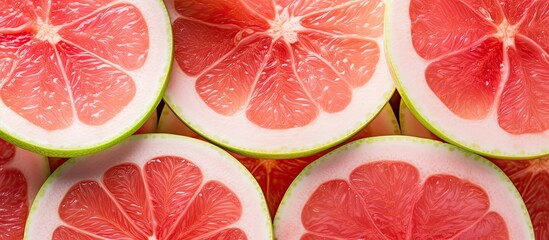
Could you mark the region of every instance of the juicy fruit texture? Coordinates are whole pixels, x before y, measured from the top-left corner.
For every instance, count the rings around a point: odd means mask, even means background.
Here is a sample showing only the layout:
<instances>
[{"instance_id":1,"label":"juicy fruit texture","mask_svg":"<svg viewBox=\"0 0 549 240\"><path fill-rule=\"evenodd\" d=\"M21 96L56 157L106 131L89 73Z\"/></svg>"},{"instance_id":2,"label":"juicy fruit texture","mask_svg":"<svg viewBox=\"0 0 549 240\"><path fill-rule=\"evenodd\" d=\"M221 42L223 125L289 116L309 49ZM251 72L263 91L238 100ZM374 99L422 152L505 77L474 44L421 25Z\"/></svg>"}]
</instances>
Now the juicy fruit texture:
<instances>
[{"instance_id":1,"label":"juicy fruit texture","mask_svg":"<svg viewBox=\"0 0 549 240\"><path fill-rule=\"evenodd\" d=\"M533 239L533 234L528 216L523 210L524 204L512 184L496 167L486 160L450 145L434 141L408 137L378 137L353 142L312 163L297 177L284 198L275 218L275 236L280 239L357 239L361 238L382 239L475 239L487 238L508 239Z\"/></svg>"},{"instance_id":2,"label":"juicy fruit texture","mask_svg":"<svg viewBox=\"0 0 549 240\"><path fill-rule=\"evenodd\" d=\"M166 101L187 124L210 140L245 155L282 156L290 154L305 155L322 150L342 141L367 123L388 99L392 88L387 70L384 64L382 45L384 2L380 0L372 1L277 1L263 0L259 1L235 0L217 2L199 1L165 0L172 17L175 39L175 70L167 92ZM236 131L249 133L258 138L253 141L235 138L228 130L218 131L219 125L228 125ZM317 142L302 144L288 144L297 131L301 134L321 137L309 137ZM335 131L322 131L328 122L343 121L349 125L333 127Z\"/></svg>"},{"instance_id":3,"label":"juicy fruit texture","mask_svg":"<svg viewBox=\"0 0 549 240\"><path fill-rule=\"evenodd\" d=\"M529 158L549 154L548 141L537 144L539 139L549 139L549 118L545 113L549 111L549 89L545 83L549 80L549 61L547 32L549 20L547 13L549 9L546 1L515 1L493 0L486 1L422 0L396 1L389 11L390 25L402 25L389 31L387 39L390 61L394 69L398 84L406 103L425 120L430 130L444 139L485 155L506 158ZM497 143L479 135L479 131L493 139L501 139ZM472 131L460 131L468 128Z\"/></svg>"},{"instance_id":4,"label":"juicy fruit texture","mask_svg":"<svg viewBox=\"0 0 549 240\"><path fill-rule=\"evenodd\" d=\"M247 168L258 182L264 194L268 204L271 217L274 217L280 203L284 194L297 175L309 164L320 157L326 154L329 150L320 153L305 157L290 159L278 159L253 158L230 153ZM389 105L386 105L379 114L363 129L357 134L351 138L348 142L362 138L373 136L392 135L400 134L400 130L393 111ZM158 132L177 134L202 139L201 137L190 129L182 122L177 117L168 107L164 107L159 121Z\"/></svg>"},{"instance_id":5,"label":"juicy fruit texture","mask_svg":"<svg viewBox=\"0 0 549 240\"><path fill-rule=\"evenodd\" d=\"M25 236L32 239L111 239L227 239L262 239L271 236L270 224L264 200L256 184L242 166L227 154L211 145L196 140L168 135L143 134L134 136L109 150L81 158L73 159L61 166L47 182L33 208Z\"/></svg>"},{"instance_id":6,"label":"juicy fruit texture","mask_svg":"<svg viewBox=\"0 0 549 240\"><path fill-rule=\"evenodd\" d=\"M30 206L38 190L49 174L48 167L45 157L17 148L10 144L0 139L0 234L0 239L22 239L28 214L30 210Z\"/></svg>"},{"instance_id":7,"label":"juicy fruit texture","mask_svg":"<svg viewBox=\"0 0 549 240\"><path fill-rule=\"evenodd\" d=\"M1 130L17 143L32 146L42 151L77 150L103 144L128 133L128 124L133 128L158 102L167 72L170 61L169 36L158 38L161 43L166 42L165 46L150 46L150 35L170 32L160 24L150 22L151 17L157 17L157 21L168 21L165 11L159 2L144 3L140 1L132 3L110 0L52 1L1 1L0 12L4 13L0 19L0 102L4 107ZM70 140L53 142L57 134L74 135L80 140L72 144ZM90 134L81 134L89 129L108 132L90 139ZM126 119L124 123L113 123L122 118ZM156 61L157 67L151 67L151 61ZM94 140L105 137L102 143ZM162 76L151 71L164 72ZM125 111L134 111L132 117ZM148 93L142 93L146 85ZM135 103L142 109L136 110Z\"/></svg>"}]
</instances>

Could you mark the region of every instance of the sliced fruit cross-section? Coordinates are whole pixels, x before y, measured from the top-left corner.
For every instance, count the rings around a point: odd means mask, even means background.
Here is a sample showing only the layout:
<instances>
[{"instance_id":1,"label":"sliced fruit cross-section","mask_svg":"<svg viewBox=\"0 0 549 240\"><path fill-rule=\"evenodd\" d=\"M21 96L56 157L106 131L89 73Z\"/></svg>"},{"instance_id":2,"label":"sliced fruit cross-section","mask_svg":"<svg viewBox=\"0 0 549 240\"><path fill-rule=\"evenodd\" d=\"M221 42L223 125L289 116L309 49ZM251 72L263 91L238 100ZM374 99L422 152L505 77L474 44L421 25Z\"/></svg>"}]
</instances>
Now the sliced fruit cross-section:
<instances>
[{"instance_id":1,"label":"sliced fruit cross-section","mask_svg":"<svg viewBox=\"0 0 549 240\"><path fill-rule=\"evenodd\" d=\"M265 200L252 176L246 171L244 167L228 154L213 145L189 138L163 134L144 134L134 136L112 148L96 154L70 160L59 168L46 182L33 206L25 234L28 239L174 239L272 239L271 225Z\"/></svg>"},{"instance_id":2,"label":"sliced fruit cross-section","mask_svg":"<svg viewBox=\"0 0 549 240\"><path fill-rule=\"evenodd\" d=\"M129 135L141 125L160 100L171 64L172 48L172 39L168 15L160 0L147 1L89 0L66 1L53 0L49 1L1 1L0 9L0 65L0 113L3 117L0 121L0 130L9 142L49 155L64 156L80 155L105 148L124 136Z\"/></svg>"},{"instance_id":3,"label":"sliced fruit cross-section","mask_svg":"<svg viewBox=\"0 0 549 240\"><path fill-rule=\"evenodd\" d=\"M181 0L165 0L173 21L175 45L175 59L174 68L165 99L170 106L188 125L202 136L237 153L254 157L285 158L304 156L324 150L345 140L365 126L380 110L390 97L393 89L383 52L383 17L385 4L383 0L327 1L307 1L236 0L220 1L215 4L202 0L190 2Z\"/></svg>"},{"instance_id":4,"label":"sliced fruit cross-section","mask_svg":"<svg viewBox=\"0 0 549 240\"><path fill-rule=\"evenodd\" d=\"M319 159L304 169L292 184L286 193L275 217L275 238L280 239L494 239L534 239L531 223L520 195L506 176L494 165L485 159L447 144L436 141L410 137L393 136L368 138L350 143Z\"/></svg>"},{"instance_id":5,"label":"sliced fruit cross-section","mask_svg":"<svg viewBox=\"0 0 549 240\"><path fill-rule=\"evenodd\" d=\"M26 220L30 210L30 207L40 187L50 173L48 163L45 157L13 146L13 145L0 139L0 239L13 240L22 239L24 233Z\"/></svg>"},{"instance_id":6,"label":"sliced fruit cross-section","mask_svg":"<svg viewBox=\"0 0 549 240\"><path fill-rule=\"evenodd\" d=\"M530 158L549 154L549 84L549 37L549 5L547 1L515 1L493 0L488 1L426 0L406 0L389 3L386 41L389 61L397 81L397 85L405 102L430 130L443 139L484 155L501 158Z\"/></svg>"}]
</instances>

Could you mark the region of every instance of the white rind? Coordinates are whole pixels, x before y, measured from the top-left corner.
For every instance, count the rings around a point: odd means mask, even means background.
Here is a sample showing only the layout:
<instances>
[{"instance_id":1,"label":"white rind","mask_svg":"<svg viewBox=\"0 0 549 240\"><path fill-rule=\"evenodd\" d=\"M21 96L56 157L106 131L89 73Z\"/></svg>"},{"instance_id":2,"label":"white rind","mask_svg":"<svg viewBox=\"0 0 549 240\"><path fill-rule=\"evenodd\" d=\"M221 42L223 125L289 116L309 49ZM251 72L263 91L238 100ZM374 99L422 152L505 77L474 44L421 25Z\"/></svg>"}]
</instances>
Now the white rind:
<instances>
[{"instance_id":1,"label":"white rind","mask_svg":"<svg viewBox=\"0 0 549 240\"><path fill-rule=\"evenodd\" d=\"M171 66L173 42L170 21L166 10L161 0L133 0L120 2L126 2L135 6L139 9L148 25L149 39L149 50L147 59L142 67L134 71L126 71L134 80L136 87L136 94L129 104L111 120L100 126L90 126L82 123L75 117L74 124L67 128L61 130L49 131L35 125L14 112L0 101L0 114L3 118L0 122L0 131L4 132L12 140L21 142L16 144L35 151L46 152L50 155L83 155L71 153L75 151L85 151L116 140L125 134L129 135L131 130L137 130L139 124L145 121L147 117L159 101L163 93ZM58 152L72 152L67 154Z\"/></svg>"},{"instance_id":2,"label":"white rind","mask_svg":"<svg viewBox=\"0 0 549 240\"><path fill-rule=\"evenodd\" d=\"M259 127L247 119L244 110L232 116L225 116L217 113L207 106L197 93L195 89L195 78L186 75L174 60L170 81L166 91L165 100L179 117L184 120L186 124L201 135L214 142L244 155L254 155L254 157L272 157L277 158L290 156L294 157L323 150L345 140L374 118L387 102L394 91L394 87L389 70L386 63L383 36L373 40L379 45L380 57L373 75L369 81L362 87L353 89L353 100L346 109L338 113L330 114L323 112L309 125L298 128L282 130L272 130ZM167 6L173 21L178 17L170 0L166 0Z\"/></svg>"},{"instance_id":3,"label":"white rind","mask_svg":"<svg viewBox=\"0 0 549 240\"><path fill-rule=\"evenodd\" d=\"M286 240L299 239L301 235L305 233L305 229L301 222L301 212L306 202L315 190L324 182L334 179L344 179L349 181L349 174L357 167L367 163L382 160L390 160L407 162L416 167L420 173L420 181L424 181L427 177L437 173L450 174L470 181L480 186L487 192L490 202L490 210L499 213L506 222L509 232L510 239L534 239L534 234L528 213L520 195L512 183L502 171L486 159L460 149L454 146L437 141L405 136L389 136L385 137L375 137L356 141L348 144L328 154L314 162L303 170L294 181L285 195L275 217L274 226L276 238Z\"/></svg>"},{"instance_id":4,"label":"white rind","mask_svg":"<svg viewBox=\"0 0 549 240\"><path fill-rule=\"evenodd\" d=\"M427 128L447 141L454 143L467 149L485 155L506 158L529 158L549 154L549 130L542 133L517 135L511 134L502 129L497 122L497 107L494 107L488 117L482 120L465 120L457 116L447 108L431 90L424 79L425 70L429 62L419 56L414 49L411 38L411 21L409 17L409 0L399 1L393 0L388 2L386 10L386 35L387 53L399 91L410 109Z\"/></svg>"},{"instance_id":5,"label":"white rind","mask_svg":"<svg viewBox=\"0 0 549 240\"><path fill-rule=\"evenodd\" d=\"M169 155L182 157L194 163L201 171L203 175L203 183L212 180L217 180L231 189L240 200L242 207L242 214L238 223L232 226L240 228L246 233L248 239L272 239L271 222L266 203L259 186L250 174L238 161L222 150L208 143L190 138L166 134L145 134L133 136L112 148L95 154L70 160L53 173L41 189L29 215L24 239L50 239L56 227L63 223L58 214L59 203L73 185L84 180L95 180L99 182L104 172L111 167L123 163L134 163L142 168L147 161L155 157Z\"/></svg>"}]
</instances>

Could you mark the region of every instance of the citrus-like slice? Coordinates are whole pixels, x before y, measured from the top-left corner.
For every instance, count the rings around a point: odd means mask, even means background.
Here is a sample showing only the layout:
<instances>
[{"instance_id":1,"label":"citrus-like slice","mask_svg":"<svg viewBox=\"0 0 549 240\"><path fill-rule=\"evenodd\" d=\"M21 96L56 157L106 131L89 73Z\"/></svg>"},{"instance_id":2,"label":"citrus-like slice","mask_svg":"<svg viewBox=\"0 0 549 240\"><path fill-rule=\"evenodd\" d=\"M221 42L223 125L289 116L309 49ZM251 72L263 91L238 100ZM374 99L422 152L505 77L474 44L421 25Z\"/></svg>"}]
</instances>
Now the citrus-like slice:
<instances>
[{"instance_id":1,"label":"citrus-like slice","mask_svg":"<svg viewBox=\"0 0 549 240\"><path fill-rule=\"evenodd\" d=\"M255 158L243 156L234 153L230 153L243 164L252 174L258 182L266 198L271 217L274 217L283 196L290 184L295 178L308 164L322 156L330 150L309 156L291 159L281 159L277 160L273 159ZM393 135L400 134L400 130L394 112L388 103L377 116L363 129L359 133L352 137L349 141L372 136ZM159 122L158 131L162 133L169 133L192 137L200 139L200 136L186 126L168 107L164 107Z\"/></svg>"},{"instance_id":2,"label":"citrus-like slice","mask_svg":"<svg viewBox=\"0 0 549 240\"><path fill-rule=\"evenodd\" d=\"M210 144L190 138L165 134L144 134L133 136L112 148L92 155L69 160L53 173L39 193L29 217L28 226L25 235L27 239L190 239L272 239L271 224L265 200L256 182L241 164L222 150Z\"/></svg>"},{"instance_id":3,"label":"citrus-like slice","mask_svg":"<svg viewBox=\"0 0 549 240\"><path fill-rule=\"evenodd\" d=\"M520 193L524 201L530 216L534 229L536 239L549 239L549 187L549 158L545 157L541 158L528 160L510 160L488 159L501 168L514 184ZM440 140L420 124L418 120L414 118L407 107L402 103L400 110L400 119L402 134L406 135Z\"/></svg>"},{"instance_id":4,"label":"citrus-like slice","mask_svg":"<svg viewBox=\"0 0 549 240\"><path fill-rule=\"evenodd\" d=\"M516 1L494 0L487 1L429 0L405 0L389 2L387 11L386 40L389 61L397 81L397 86L405 102L430 130L445 140L486 156L505 158L529 158L549 154L549 84L549 37L549 4L545 1Z\"/></svg>"},{"instance_id":5,"label":"citrus-like slice","mask_svg":"<svg viewBox=\"0 0 549 240\"><path fill-rule=\"evenodd\" d=\"M487 160L451 145L431 140L401 136L386 136L369 138L352 142L315 161L304 169L288 189L277 212L274 225L276 239L295 239L533 239L534 235L529 217L520 195L506 176L493 164Z\"/></svg>"},{"instance_id":6,"label":"citrus-like slice","mask_svg":"<svg viewBox=\"0 0 549 240\"><path fill-rule=\"evenodd\" d=\"M0 6L0 73L0 131L7 140L25 148L51 156L71 156L87 154L110 146L136 130L142 125L161 99L172 62L172 35L168 14L161 0L141 0L131 1L109 0L78 0L74 1L52 0L48 1L1 1Z\"/></svg>"},{"instance_id":7,"label":"citrus-like slice","mask_svg":"<svg viewBox=\"0 0 549 240\"><path fill-rule=\"evenodd\" d=\"M383 20L385 5L384 0L322 1L298 0L293 1L249 0L230 0L213 3L203 0L190 2L182 0L164 0L172 18L175 47L175 61L165 100L180 118L200 135L237 153L254 157L285 158L304 156L319 152L344 141L364 127L381 109L391 96L394 88L385 60L383 40Z\"/></svg>"},{"instance_id":8,"label":"citrus-like slice","mask_svg":"<svg viewBox=\"0 0 549 240\"><path fill-rule=\"evenodd\" d=\"M40 187L50 173L48 163L45 157L14 146L6 141L0 139L0 239L12 240L22 239L24 233L26 220L30 210L30 207Z\"/></svg>"}]
</instances>

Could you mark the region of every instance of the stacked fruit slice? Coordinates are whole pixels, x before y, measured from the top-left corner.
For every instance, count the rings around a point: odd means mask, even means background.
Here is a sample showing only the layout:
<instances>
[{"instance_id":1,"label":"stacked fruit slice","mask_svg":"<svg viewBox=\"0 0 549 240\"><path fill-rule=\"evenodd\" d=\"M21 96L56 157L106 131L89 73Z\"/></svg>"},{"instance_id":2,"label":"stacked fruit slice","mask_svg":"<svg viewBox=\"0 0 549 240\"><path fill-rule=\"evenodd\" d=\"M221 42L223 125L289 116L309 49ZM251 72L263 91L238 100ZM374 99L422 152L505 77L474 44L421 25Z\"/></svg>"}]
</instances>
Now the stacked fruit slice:
<instances>
[{"instance_id":1,"label":"stacked fruit slice","mask_svg":"<svg viewBox=\"0 0 549 240\"><path fill-rule=\"evenodd\" d=\"M408 107L434 133L445 140L481 154L501 158L530 158L549 154L549 84L549 40L547 34L549 23L549 4L545 1L515 1L495 0L481 1L429 0L407 0L390 2L387 13L386 36L388 58L400 92Z\"/></svg>"},{"instance_id":2,"label":"stacked fruit slice","mask_svg":"<svg viewBox=\"0 0 549 240\"><path fill-rule=\"evenodd\" d=\"M172 40L168 16L161 0L116 1L112 0L78 0L74 1L52 0L48 1L0 1L0 116L0 133L9 141L31 150L54 156L75 156L97 151L113 145L136 130L147 118L160 101L172 61Z\"/></svg>"},{"instance_id":3,"label":"stacked fruit slice","mask_svg":"<svg viewBox=\"0 0 549 240\"><path fill-rule=\"evenodd\" d=\"M200 135L237 153L255 157L284 158L304 156L319 152L342 142L360 130L380 111L394 90L385 60L383 38L383 20L385 4L382 0L360 1L327 1L235 0L219 1L214 4L205 0L186 1L182 0L165 0L173 22L175 45L175 63L165 99L168 104L181 119Z\"/></svg>"}]
</instances>

